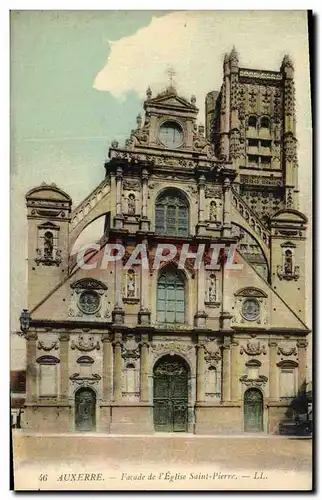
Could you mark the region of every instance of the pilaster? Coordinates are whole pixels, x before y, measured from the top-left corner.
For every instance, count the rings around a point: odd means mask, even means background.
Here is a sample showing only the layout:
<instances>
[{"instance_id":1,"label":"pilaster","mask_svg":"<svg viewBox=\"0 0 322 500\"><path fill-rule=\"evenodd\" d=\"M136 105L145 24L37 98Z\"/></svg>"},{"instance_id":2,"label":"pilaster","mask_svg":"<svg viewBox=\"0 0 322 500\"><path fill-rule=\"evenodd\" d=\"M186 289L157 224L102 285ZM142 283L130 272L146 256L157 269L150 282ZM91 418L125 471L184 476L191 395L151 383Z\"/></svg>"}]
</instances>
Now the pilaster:
<instances>
[{"instance_id":1,"label":"pilaster","mask_svg":"<svg viewBox=\"0 0 322 500\"><path fill-rule=\"evenodd\" d=\"M231 344L231 394L230 392L231 397L231 401L236 401L240 400L241 395L240 394L239 367L239 354L238 350L239 342L234 339Z\"/></svg>"},{"instance_id":2,"label":"pilaster","mask_svg":"<svg viewBox=\"0 0 322 500\"><path fill-rule=\"evenodd\" d=\"M197 353L197 359L196 382L196 399L197 403L204 402L205 400L205 358L204 360L205 353L204 344L200 340L196 347Z\"/></svg>"},{"instance_id":3,"label":"pilaster","mask_svg":"<svg viewBox=\"0 0 322 500\"><path fill-rule=\"evenodd\" d=\"M113 396L113 348L111 334L105 333L102 338L103 346L103 400L112 400Z\"/></svg>"},{"instance_id":4,"label":"pilaster","mask_svg":"<svg viewBox=\"0 0 322 500\"><path fill-rule=\"evenodd\" d=\"M60 334L59 338L60 342L60 399L65 401L68 400L69 392L69 366L68 362L69 352L69 342L70 336L68 332L65 332Z\"/></svg>"},{"instance_id":5,"label":"pilaster","mask_svg":"<svg viewBox=\"0 0 322 500\"><path fill-rule=\"evenodd\" d=\"M37 385L37 366L36 359L37 349L36 345L37 339L37 333L35 332L29 331L27 335L27 351L26 356L27 360L26 379L26 398L27 402L31 403L36 401L38 396Z\"/></svg>"},{"instance_id":6,"label":"pilaster","mask_svg":"<svg viewBox=\"0 0 322 500\"><path fill-rule=\"evenodd\" d=\"M269 343L269 398L272 400L278 400L278 379L277 356L277 342L272 339Z\"/></svg>"},{"instance_id":7,"label":"pilaster","mask_svg":"<svg viewBox=\"0 0 322 500\"><path fill-rule=\"evenodd\" d=\"M122 344L123 346L122 339L122 333L118 332L115 335L113 344L114 348L114 401L122 401Z\"/></svg>"},{"instance_id":8,"label":"pilaster","mask_svg":"<svg viewBox=\"0 0 322 500\"><path fill-rule=\"evenodd\" d=\"M231 346L230 337L224 337L224 340L222 348L222 402L226 402L230 401L230 388L231 382L230 384L231 364Z\"/></svg>"},{"instance_id":9,"label":"pilaster","mask_svg":"<svg viewBox=\"0 0 322 500\"><path fill-rule=\"evenodd\" d=\"M148 402L149 400L148 374L148 359L149 351L148 334L142 334L140 346L140 400L143 402Z\"/></svg>"}]
</instances>

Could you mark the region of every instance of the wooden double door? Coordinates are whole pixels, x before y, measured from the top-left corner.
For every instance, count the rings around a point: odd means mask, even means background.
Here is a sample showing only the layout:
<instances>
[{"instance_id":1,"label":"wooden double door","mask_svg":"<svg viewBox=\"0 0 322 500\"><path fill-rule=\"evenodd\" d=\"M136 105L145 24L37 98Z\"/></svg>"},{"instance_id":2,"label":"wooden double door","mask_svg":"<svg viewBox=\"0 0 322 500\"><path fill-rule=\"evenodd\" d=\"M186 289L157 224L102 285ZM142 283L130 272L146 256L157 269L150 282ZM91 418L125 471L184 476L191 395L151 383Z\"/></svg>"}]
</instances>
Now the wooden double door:
<instances>
[{"instance_id":1,"label":"wooden double door","mask_svg":"<svg viewBox=\"0 0 322 500\"><path fill-rule=\"evenodd\" d=\"M161 359L159 363L155 366L154 373L154 427L156 431L163 432L188 432L188 391L189 369L185 361L178 356L168 356Z\"/></svg>"},{"instance_id":2,"label":"wooden double door","mask_svg":"<svg viewBox=\"0 0 322 500\"><path fill-rule=\"evenodd\" d=\"M255 388L251 388L246 391L244 395L244 430L247 432L258 432L263 431L263 399L261 391Z\"/></svg>"},{"instance_id":3,"label":"wooden double door","mask_svg":"<svg viewBox=\"0 0 322 500\"><path fill-rule=\"evenodd\" d=\"M81 388L76 392L75 399L75 425L76 431L94 431L96 427L96 394L92 389L88 388Z\"/></svg>"}]
</instances>

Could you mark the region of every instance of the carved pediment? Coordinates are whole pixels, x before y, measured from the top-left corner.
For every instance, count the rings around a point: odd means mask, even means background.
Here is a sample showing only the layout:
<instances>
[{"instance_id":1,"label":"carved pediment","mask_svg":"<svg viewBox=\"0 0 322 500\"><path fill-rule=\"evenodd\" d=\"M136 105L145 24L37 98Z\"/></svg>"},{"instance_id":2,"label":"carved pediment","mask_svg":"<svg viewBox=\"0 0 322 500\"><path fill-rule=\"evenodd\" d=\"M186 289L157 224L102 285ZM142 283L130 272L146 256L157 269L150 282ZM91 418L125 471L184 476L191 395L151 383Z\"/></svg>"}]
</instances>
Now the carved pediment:
<instances>
[{"instance_id":1,"label":"carved pediment","mask_svg":"<svg viewBox=\"0 0 322 500\"><path fill-rule=\"evenodd\" d=\"M81 289L100 290L107 290L107 286L101 282L92 278L83 278L71 284L71 288L74 289Z\"/></svg>"},{"instance_id":2,"label":"carved pediment","mask_svg":"<svg viewBox=\"0 0 322 500\"><path fill-rule=\"evenodd\" d=\"M159 93L155 98L152 98L146 101L145 106L153 107L154 106L168 108L166 107L175 108L179 108L191 111L195 113L199 110L195 105L184 98L177 95L175 89L170 87L163 92Z\"/></svg>"}]
</instances>

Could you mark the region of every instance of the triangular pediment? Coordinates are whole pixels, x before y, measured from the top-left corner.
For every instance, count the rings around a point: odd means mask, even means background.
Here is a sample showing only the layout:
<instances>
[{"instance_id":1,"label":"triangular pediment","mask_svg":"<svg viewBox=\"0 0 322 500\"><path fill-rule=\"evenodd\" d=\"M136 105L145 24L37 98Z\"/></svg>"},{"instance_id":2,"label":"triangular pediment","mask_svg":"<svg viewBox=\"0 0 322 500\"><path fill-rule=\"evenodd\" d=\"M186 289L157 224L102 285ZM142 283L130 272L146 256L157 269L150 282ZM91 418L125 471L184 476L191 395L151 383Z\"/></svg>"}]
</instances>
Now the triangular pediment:
<instances>
[{"instance_id":1,"label":"triangular pediment","mask_svg":"<svg viewBox=\"0 0 322 500\"><path fill-rule=\"evenodd\" d=\"M164 93L160 94L154 98L149 99L146 103L146 107L152 107L154 106L168 108L168 107L173 108L179 108L197 113L198 109L196 106L184 98L179 96L174 92L169 92L165 91Z\"/></svg>"}]
</instances>

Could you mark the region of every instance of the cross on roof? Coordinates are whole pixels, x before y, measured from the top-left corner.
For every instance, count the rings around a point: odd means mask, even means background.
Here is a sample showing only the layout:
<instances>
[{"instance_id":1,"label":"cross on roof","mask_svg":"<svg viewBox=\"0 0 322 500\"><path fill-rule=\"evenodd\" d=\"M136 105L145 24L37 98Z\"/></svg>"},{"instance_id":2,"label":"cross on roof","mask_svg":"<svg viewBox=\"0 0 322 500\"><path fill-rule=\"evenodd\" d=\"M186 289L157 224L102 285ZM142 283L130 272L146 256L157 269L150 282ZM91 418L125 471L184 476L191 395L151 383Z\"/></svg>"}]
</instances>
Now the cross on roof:
<instances>
[{"instance_id":1,"label":"cross on roof","mask_svg":"<svg viewBox=\"0 0 322 500\"><path fill-rule=\"evenodd\" d=\"M171 87L173 87L173 78L176 74L176 73L172 67L170 67L167 71L167 73L169 77L170 82L169 82Z\"/></svg>"}]
</instances>

